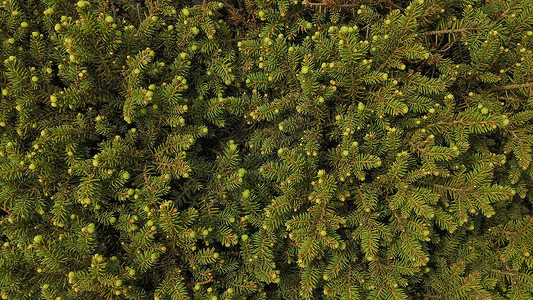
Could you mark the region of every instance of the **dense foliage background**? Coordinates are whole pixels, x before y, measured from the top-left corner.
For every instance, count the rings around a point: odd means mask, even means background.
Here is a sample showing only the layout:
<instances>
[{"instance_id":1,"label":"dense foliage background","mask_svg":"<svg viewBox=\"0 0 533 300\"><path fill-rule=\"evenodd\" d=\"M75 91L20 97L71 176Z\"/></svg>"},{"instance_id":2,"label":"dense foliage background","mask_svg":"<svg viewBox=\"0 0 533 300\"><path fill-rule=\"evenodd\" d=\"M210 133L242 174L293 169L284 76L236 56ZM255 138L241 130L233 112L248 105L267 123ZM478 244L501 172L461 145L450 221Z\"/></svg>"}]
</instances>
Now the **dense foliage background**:
<instances>
[{"instance_id":1,"label":"dense foliage background","mask_svg":"<svg viewBox=\"0 0 533 300\"><path fill-rule=\"evenodd\" d=\"M533 121L533 3L529 0L458 0L372 1L328 0L321 2L274 0L182 1L162 0L4 0L0 6L0 209L0 294L5 299L533 299L533 206Z\"/></svg>"}]
</instances>

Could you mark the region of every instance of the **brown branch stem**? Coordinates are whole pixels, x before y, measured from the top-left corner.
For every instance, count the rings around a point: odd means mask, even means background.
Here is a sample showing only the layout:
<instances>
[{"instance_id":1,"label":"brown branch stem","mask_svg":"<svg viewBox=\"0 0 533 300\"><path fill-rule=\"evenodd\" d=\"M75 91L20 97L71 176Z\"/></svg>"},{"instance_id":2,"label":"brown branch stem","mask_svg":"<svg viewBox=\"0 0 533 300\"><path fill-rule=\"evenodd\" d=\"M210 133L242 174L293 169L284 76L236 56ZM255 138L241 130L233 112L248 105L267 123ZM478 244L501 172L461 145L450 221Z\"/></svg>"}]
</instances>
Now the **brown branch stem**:
<instances>
[{"instance_id":1,"label":"brown branch stem","mask_svg":"<svg viewBox=\"0 0 533 300\"><path fill-rule=\"evenodd\" d=\"M458 33L480 29L481 28L457 28L459 29L454 29L438 30L425 32L420 34L425 36L428 35L438 35L450 33Z\"/></svg>"},{"instance_id":2,"label":"brown branch stem","mask_svg":"<svg viewBox=\"0 0 533 300\"><path fill-rule=\"evenodd\" d=\"M337 4L339 5L332 4L325 2L318 3L310 2L307 0L303 0L302 4L304 5L311 6L331 6L344 8L348 8L359 7L359 4Z\"/></svg>"},{"instance_id":3,"label":"brown branch stem","mask_svg":"<svg viewBox=\"0 0 533 300\"><path fill-rule=\"evenodd\" d=\"M528 88L526 87L532 88L533 86L533 82L525 82L527 83L518 84L514 84L501 86L490 89L489 91L501 91L514 89L523 88Z\"/></svg>"}]
</instances>

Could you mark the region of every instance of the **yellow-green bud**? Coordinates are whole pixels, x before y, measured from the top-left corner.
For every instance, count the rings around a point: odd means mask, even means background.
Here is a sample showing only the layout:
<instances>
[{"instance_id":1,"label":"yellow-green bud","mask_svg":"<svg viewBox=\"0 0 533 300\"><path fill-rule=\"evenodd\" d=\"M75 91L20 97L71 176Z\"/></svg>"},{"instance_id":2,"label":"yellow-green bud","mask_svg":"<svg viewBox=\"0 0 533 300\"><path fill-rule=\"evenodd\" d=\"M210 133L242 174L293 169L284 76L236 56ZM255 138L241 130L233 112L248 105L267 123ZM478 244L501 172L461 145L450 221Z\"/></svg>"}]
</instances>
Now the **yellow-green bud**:
<instances>
[{"instance_id":1,"label":"yellow-green bud","mask_svg":"<svg viewBox=\"0 0 533 300\"><path fill-rule=\"evenodd\" d=\"M502 122L503 125L506 126L509 124L509 119L505 118Z\"/></svg>"},{"instance_id":2,"label":"yellow-green bud","mask_svg":"<svg viewBox=\"0 0 533 300\"><path fill-rule=\"evenodd\" d=\"M41 243L42 239L42 236L40 235L36 235L38 236L35 236L33 240L35 244L37 244Z\"/></svg>"}]
</instances>

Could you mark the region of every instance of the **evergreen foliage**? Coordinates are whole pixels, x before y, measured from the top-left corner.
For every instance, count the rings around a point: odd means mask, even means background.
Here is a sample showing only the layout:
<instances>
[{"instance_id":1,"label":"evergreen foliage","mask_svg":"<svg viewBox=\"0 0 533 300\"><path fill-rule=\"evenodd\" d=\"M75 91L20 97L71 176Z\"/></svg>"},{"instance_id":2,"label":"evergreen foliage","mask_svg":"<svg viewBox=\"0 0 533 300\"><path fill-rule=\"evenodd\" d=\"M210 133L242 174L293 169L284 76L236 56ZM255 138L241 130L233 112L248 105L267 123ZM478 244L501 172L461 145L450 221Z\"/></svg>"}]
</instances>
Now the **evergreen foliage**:
<instances>
[{"instance_id":1,"label":"evergreen foliage","mask_svg":"<svg viewBox=\"0 0 533 300\"><path fill-rule=\"evenodd\" d=\"M298 0L226 0L222 2L157 0L4 0L0 6L0 294L2 299L410 299L533 299L533 2L529 0L418 0L410 1Z\"/></svg>"}]
</instances>

